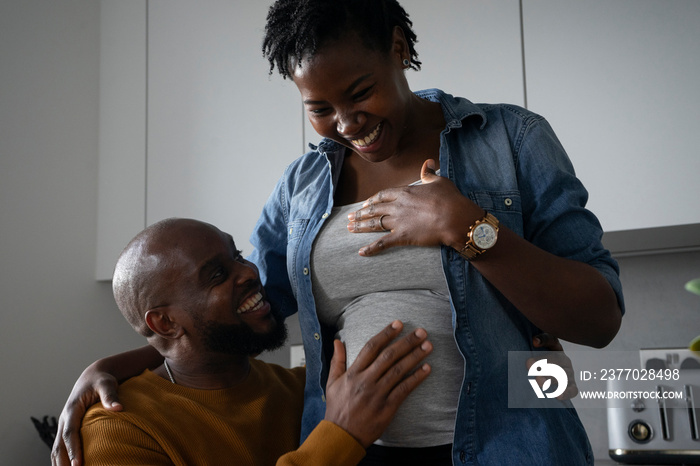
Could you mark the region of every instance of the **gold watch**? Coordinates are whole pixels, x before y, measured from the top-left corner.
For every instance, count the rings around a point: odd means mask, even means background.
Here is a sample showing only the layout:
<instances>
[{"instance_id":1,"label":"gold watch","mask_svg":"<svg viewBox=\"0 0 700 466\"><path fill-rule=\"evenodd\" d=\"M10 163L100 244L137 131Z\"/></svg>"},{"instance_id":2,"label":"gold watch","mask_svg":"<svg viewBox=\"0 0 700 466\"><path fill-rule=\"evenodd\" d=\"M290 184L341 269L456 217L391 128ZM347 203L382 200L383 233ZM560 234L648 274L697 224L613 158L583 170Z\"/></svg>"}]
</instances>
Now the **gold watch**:
<instances>
[{"instance_id":1,"label":"gold watch","mask_svg":"<svg viewBox=\"0 0 700 466\"><path fill-rule=\"evenodd\" d=\"M468 239L465 245L458 253L468 261L470 261L474 259L495 245L497 241L499 228L499 222L497 218L491 214L485 211L485 216L481 219L476 221L470 228L468 234Z\"/></svg>"}]
</instances>

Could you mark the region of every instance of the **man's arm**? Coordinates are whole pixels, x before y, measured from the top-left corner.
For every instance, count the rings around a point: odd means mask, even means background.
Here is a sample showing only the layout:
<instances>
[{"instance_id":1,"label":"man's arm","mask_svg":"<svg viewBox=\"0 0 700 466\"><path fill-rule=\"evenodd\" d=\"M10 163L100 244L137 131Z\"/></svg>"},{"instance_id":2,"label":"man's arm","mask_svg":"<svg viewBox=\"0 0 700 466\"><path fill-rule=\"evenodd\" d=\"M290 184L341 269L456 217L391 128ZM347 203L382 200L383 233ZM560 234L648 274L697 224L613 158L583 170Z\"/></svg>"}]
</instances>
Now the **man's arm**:
<instances>
[{"instance_id":1,"label":"man's arm","mask_svg":"<svg viewBox=\"0 0 700 466\"><path fill-rule=\"evenodd\" d=\"M63 409L59 419L58 428L52 451L52 465L57 466L69 465L78 466L83 465L81 440L79 433L82 419L88 408L93 404L101 400L104 408L108 410L120 411L122 407L117 396L118 383L141 373L146 369L153 369L162 363L163 358L152 346L146 346L138 349L101 359L88 366L76 382Z\"/></svg>"},{"instance_id":2,"label":"man's arm","mask_svg":"<svg viewBox=\"0 0 700 466\"><path fill-rule=\"evenodd\" d=\"M277 466L321 466L331 464L338 466L348 466L357 464L365 454L365 449L381 436L392 420L397 410L406 398L430 374L430 366L426 364L419 365L424 358L432 352L433 346L427 339L427 333L422 329L418 329L391 344L404 327L400 321L395 321L374 337L366 344L351 367L346 370L346 357L344 345L338 339L334 343L334 350L326 391L327 405L325 419L312 432L300 448L281 457L277 462Z\"/></svg>"},{"instance_id":3,"label":"man's arm","mask_svg":"<svg viewBox=\"0 0 700 466\"><path fill-rule=\"evenodd\" d=\"M82 427L80 431L83 442L82 447L84 456L89 460L90 466L133 466L147 464L153 466L173 466L173 462L159 444L136 425L126 421L96 406L87 413Z\"/></svg>"},{"instance_id":4,"label":"man's arm","mask_svg":"<svg viewBox=\"0 0 700 466\"><path fill-rule=\"evenodd\" d=\"M388 425L401 403L429 374L430 368L425 364L416 370L418 363L432 351L432 346L427 340L425 330L419 329L391 344L403 329L402 323L397 321L393 323L368 342L352 366L346 370L346 357L343 345L336 341L327 388L327 407L326 418L299 449L280 458L278 464L288 466L294 465L319 466L331 464L340 466L356 464L364 455L364 448L377 439ZM85 456L90 458L91 464L172 464L156 440L147 435L139 428L100 407L95 407L89 412L80 431L83 436Z\"/></svg>"}]
</instances>

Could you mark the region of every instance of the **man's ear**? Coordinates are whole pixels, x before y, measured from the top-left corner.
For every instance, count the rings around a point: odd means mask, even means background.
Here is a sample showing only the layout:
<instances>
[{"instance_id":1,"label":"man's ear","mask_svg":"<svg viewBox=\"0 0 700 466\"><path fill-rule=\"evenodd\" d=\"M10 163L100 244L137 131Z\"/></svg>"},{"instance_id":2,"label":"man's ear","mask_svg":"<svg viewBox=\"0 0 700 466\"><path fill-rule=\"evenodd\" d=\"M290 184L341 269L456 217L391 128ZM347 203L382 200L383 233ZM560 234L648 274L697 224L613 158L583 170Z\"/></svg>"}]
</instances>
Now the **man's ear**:
<instances>
[{"instance_id":1,"label":"man's ear","mask_svg":"<svg viewBox=\"0 0 700 466\"><path fill-rule=\"evenodd\" d=\"M155 309L152 309L146 312L145 317L145 321L148 327L156 334L167 339L175 339L180 337L184 334L184 330L180 324L171 317L171 307L166 306Z\"/></svg>"}]
</instances>

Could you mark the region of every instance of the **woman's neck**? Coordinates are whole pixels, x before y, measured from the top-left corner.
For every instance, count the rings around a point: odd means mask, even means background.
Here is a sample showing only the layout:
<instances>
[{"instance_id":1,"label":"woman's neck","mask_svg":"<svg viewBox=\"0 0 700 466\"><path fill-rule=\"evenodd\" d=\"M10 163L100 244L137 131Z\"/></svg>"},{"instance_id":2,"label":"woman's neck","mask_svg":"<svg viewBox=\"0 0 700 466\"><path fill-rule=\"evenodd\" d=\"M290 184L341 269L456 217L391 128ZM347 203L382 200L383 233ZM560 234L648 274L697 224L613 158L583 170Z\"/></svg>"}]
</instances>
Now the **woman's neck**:
<instances>
[{"instance_id":1,"label":"woman's neck","mask_svg":"<svg viewBox=\"0 0 700 466\"><path fill-rule=\"evenodd\" d=\"M416 96L417 101L412 102L409 111L411 115L407 120L407 124L395 155L381 162L370 162L351 150L347 149L335 195L335 204L345 205L364 200L384 189L408 185L420 179L420 170L425 160L432 158L439 169L440 136L445 126L445 121L440 104L427 101Z\"/></svg>"}]
</instances>

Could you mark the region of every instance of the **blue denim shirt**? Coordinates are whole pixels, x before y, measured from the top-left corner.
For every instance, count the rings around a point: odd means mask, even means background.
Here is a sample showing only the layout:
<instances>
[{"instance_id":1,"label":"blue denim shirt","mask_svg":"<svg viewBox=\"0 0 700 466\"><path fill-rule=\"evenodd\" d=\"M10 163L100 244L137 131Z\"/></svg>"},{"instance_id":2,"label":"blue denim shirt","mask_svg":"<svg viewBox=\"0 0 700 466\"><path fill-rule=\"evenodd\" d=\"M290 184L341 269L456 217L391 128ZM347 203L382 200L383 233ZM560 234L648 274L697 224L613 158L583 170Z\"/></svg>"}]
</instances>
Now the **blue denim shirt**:
<instances>
[{"instance_id":1,"label":"blue denim shirt","mask_svg":"<svg viewBox=\"0 0 700 466\"><path fill-rule=\"evenodd\" d=\"M557 255L590 264L603 274L616 292L621 309L623 304L617 264L601 244L602 230L595 216L585 209L587 192L575 175L571 163L549 124L541 117L517 106L475 104L434 89L415 93L421 97L441 104L447 124L441 135L440 160L441 176L450 178L465 196L496 216L501 223L539 247ZM572 405L562 409L508 408L508 351L530 351L533 334L541 333L467 262L453 248L442 246L442 263L450 294L455 338L464 358L464 376L456 421L453 448L453 464L481 464L556 465L593 464L593 455L584 429ZM266 204L250 240L256 248L249 259L258 265L269 301L286 316L299 312L307 369L302 435L303 439L324 416L325 404L324 392L335 329L324 328L317 318L311 284L310 255L315 237L333 207L333 196L346 148L325 138L318 146L289 165Z\"/></svg>"}]
</instances>

